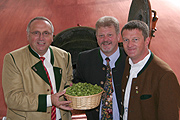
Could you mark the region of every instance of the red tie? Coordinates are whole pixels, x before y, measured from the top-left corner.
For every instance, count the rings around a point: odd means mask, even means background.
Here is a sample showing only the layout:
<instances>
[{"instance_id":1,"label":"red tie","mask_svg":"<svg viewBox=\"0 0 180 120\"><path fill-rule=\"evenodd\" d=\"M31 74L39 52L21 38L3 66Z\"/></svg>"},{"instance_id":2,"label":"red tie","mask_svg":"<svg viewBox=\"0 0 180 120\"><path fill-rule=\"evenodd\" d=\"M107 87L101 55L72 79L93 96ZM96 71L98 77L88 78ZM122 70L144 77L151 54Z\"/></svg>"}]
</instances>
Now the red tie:
<instances>
[{"instance_id":1,"label":"red tie","mask_svg":"<svg viewBox=\"0 0 180 120\"><path fill-rule=\"evenodd\" d=\"M56 107L54 106L52 106L51 116L51 120L56 120ZM53 94L53 90L50 78L49 74L45 66L44 67L44 63L43 65L48 78L51 88L51 94ZM44 57L40 57L40 59L42 62L43 63L44 62L45 58Z\"/></svg>"}]
</instances>

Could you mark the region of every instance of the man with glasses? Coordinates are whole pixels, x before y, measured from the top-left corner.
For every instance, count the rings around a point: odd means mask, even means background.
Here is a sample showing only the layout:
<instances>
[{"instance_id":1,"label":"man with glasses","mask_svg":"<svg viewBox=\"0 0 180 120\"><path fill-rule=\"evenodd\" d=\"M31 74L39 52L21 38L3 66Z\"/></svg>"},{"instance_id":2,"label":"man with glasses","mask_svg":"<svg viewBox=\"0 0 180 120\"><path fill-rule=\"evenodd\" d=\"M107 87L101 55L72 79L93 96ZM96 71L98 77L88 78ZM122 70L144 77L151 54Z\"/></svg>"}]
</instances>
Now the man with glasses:
<instances>
[{"instance_id":1,"label":"man with glasses","mask_svg":"<svg viewBox=\"0 0 180 120\"><path fill-rule=\"evenodd\" d=\"M2 82L5 100L7 105L7 119L16 120L52 120L71 120L71 115L69 110L73 110L68 106L71 101L65 101L63 95L66 91L62 91L71 84L73 76L72 71L71 54L61 49L49 45L53 42L53 35L54 29L51 21L44 17L36 17L30 21L27 27L27 39L30 44L19 49L6 54L4 58L3 70L2 77Z\"/></svg>"}]
</instances>

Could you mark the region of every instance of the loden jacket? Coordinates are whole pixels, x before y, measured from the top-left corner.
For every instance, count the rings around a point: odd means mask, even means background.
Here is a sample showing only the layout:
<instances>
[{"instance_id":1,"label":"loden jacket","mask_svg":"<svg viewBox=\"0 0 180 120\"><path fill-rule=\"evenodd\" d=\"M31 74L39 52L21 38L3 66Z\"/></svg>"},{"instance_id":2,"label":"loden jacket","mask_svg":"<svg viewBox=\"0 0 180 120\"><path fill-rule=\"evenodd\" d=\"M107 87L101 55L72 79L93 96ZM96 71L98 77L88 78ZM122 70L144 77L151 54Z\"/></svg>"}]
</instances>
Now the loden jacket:
<instances>
[{"instance_id":1,"label":"loden jacket","mask_svg":"<svg viewBox=\"0 0 180 120\"><path fill-rule=\"evenodd\" d=\"M51 107L47 107L46 96L51 94L51 88L46 74L41 61L38 55L33 51L29 45L26 46L9 53L5 55L4 60L2 78L2 84L4 93L5 101L7 105L7 120L51 120ZM72 71L71 55L67 52L61 49L51 46L50 45L51 59L51 63L53 67L54 71L57 92L60 91L69 86L72 81L73 77ZM61 116L63 120L71 120L71 115L70 111L60 110ZM65 101L63 96L58 99L61 101Z\"/></svg>"},{"instance_id":2,"label":"loden jacket","mask_svg":"<svg viewBox=\"0 0 180 120\"><path fill-rule=\"evenodd\" d=\"M178 83L178 81L174 73L168 64L167 64L155 55L152 53L148 61L140 72L138 73L137 78L133 78L130 95L128 111L128 120L179 120L179 116L178 103L180 94L180 87ZM129 62L127 57L124 73L122 80L122 99L124 103L124 98L125 90L129 75L130 67Z\"/></svg>"}]
</instances>

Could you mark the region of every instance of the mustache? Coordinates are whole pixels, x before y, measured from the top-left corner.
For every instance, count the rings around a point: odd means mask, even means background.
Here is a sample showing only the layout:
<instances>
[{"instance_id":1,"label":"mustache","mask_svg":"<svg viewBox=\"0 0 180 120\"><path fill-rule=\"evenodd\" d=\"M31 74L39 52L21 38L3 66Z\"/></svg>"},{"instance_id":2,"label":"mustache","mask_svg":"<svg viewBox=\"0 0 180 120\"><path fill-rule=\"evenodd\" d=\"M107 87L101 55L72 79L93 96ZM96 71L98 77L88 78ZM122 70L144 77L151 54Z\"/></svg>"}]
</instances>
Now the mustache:
<instances>
[{"instance_id":1,"label":"mustache","mask_svg":"<svg viewBox=\"0 0 180 120\"><path fill-rule=\"evenodd\" d=\"M104 41L100 44L111 44L113 42L111 41Z\"/></svg>"}]
</instances>

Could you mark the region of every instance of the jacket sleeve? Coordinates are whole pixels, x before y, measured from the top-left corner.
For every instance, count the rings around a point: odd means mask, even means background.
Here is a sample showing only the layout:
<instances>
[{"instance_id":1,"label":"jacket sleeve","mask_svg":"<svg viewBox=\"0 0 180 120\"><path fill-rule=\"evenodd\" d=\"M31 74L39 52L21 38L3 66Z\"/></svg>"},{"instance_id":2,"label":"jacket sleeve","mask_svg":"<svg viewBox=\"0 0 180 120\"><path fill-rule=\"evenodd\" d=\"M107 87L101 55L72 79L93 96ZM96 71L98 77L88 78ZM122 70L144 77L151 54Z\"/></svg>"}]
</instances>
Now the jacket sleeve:
<instances>
[{"instance_id":1,"label":"jacket sleeve","mask_svg":"<svg viewBox=\"0 0 180 120\"><path fill-rule=\"evenodd\" d=\"M73 83L84 82L85 82L85 81L82 74L84 71L83 70L84 64L83 66L84 62L82 55L83 56L81 53L78 55L77 65L76 63L76 69L74 73L74 76Z\"/></svg>"},{"instance_id":2,"label":"jacket sleeve","mask_svg":"<svg viewBox=\"0 0 180 120\"><path fill-rule=\"evenodd\" d=\"M71 59L71 54L68 52L66 60L67 65L66 66L66 70L67 80L65 86L64 84L64 88L65 88L69 87L72 82L73 76L73 71Z\"/></svg>"},{"instance_id":3,"label":"jacket sleeve","mask_svg":"<svg viewBox=\"0 0 180 120\"><path fill-rule=\"evenodd\" d=\"M25 87L24 89L23 83L24 79L22 74L18 67L14 58L12 54L6 54L4 58L3 70L2 75L2 84L4 93L5 101L7 105L8 108L21 111L38 111L36 110L42 111L46 111L46 95L39 95L39 94L32 91L33 92L25 92ZM40 108L41 105L41 109L37 109ZM42 107L43 106L45 107Z\"/></svg>"},{"instance_id":4,"label":"jacket sleeve","mask_svg":"<svg viewBox=\"0 0 180 120\"><path fill-rule=\"evenodd\" d=\"M162 77L159 83L159 96L158 113L158 118L161 120L165 119L168 120L177 120L179 119L179 115L178 104L179 98L180 94L179 96L180 87L177 79L175 75L172 71L169 71L165 73Z\"/></svg>"}]
</instances>

